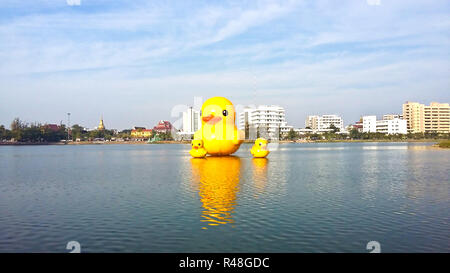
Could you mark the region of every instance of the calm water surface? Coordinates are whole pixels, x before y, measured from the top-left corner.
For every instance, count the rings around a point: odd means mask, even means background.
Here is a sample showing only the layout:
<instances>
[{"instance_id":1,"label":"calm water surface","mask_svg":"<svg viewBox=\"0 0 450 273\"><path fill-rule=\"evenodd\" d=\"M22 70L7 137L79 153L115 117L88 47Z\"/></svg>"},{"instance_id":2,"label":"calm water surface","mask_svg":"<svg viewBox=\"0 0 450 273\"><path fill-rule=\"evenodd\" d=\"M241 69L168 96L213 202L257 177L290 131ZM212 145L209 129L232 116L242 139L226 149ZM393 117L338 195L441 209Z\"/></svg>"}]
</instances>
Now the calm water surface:
<instances>
[{"instance_id":1,"label":"calm water surface","mask_svg":"<svg viewBox=\"0 0 450 273\"><path fill-rule=\"evenodd\" d=\"M304 144L283 144L266 159L252 159L249 152L251 146L243 145L235 157L193 159L188 155L190 145L123 145L33 146L0 147L0 252L68 252L65 248L68 241L75 240L80 242L82 252L367 252L366 243L373 240L380 242L382 252L450 252L450 151L431 148L429 143L308 143Z\"/></svg>"}]
</instances>

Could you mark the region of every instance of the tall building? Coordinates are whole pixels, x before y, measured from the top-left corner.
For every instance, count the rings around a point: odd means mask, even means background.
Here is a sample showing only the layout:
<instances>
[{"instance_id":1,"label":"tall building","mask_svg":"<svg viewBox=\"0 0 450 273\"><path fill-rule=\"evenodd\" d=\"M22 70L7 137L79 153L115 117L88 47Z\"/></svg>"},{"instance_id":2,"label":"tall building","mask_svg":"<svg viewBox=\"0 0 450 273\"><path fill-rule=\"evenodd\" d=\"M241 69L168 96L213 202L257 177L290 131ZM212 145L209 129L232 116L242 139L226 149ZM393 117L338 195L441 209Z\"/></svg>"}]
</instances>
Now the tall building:
<instances>
[{"instance_id":1,"label":"tall building","mask_svg":"<svg viewBox=\"0 0 450 273\"><path fill-rule=\"evenodd\" d=\"M443 103L433 102L428 106L420 103L414 102L407 102L403 104L403 117L407 122L407 127L408 133L421 133L425 132L429 133L433 132L442 133L450 133L450 105L447 103Z\"/></svg>"},{"instance_id":2,"label":"tall building","mask_svg":"<svg viewBox=\"0 0 450 273\"><path fill-rule=\"evenodd\" d=\"M424 132L424 105L416 102L406 102L403 106L403 117L407 122L407 129L408 133L417 133Z\"/></svg>"},{"instance_id":3,"label":"tall building","mask_svg":"<svg viewBox=\"0 0 450 273\"><path fill-rule=\"evenodd\" d=\"M200 115L200 111L197 111L191 107L189 108L188 108L186 112L183 112L183 119L182 132L186 134L193 134L198 130L200 129L201 125Z\"/></svg>"},{"instance_id":4,"label":"tall building","mask_svg":"<svg viewBox=\"0 0 450 273\"><path fill-rule=\"evenodd\" d=\"M367 133L375 133L377 130L377 123L376 116L372 115L373 116L364 116L362 117L362 121L363 125L362 132Z\"/></svg>"},{"instance_id":5,"label":"tall building","mask_svg":"<svg viewBox=\"0 0 450 273\"><path fill-rule=\"evenodd\" d=\"M255 108L246 107L243 112L239 113L239 129L247 131L246 128L248 126L253 128L257 130L264 130L269 135L266 137L274 138L278 138L278 133L284 134L289 132L294 127L287 125L285 118L285 112L284 108L276 105L261 105ZM246 132L246 138L250 138L249 137ZM255 136L250 136L251 139Z\"/></svg>"},{"instance_id":6,"label":"tall building","mask_svg":"<svg viewBox=\"0 0 450 273\"><path fill-rule=\"evenodd\" d=\"M425 132L450 133L450 107L449 103L445 103L431 102L430 106L424 106L424 122Z\"/></svg>"},{"instance_id":7,"label":"tall building","mask_svg":"<svg viewBox=\"0 0 450 273\"><path fill-rule=\"evenodd\" d=\"M311 115L313 116L307 116L306 120L305 121L305 127L309 127L311 129L315 132L324 132L331 131L330 127L333 125L337 128L342 132L344 131L343 118L337 115L324 115L320 116L316 115Z\"/></svg>"}]
</instances>

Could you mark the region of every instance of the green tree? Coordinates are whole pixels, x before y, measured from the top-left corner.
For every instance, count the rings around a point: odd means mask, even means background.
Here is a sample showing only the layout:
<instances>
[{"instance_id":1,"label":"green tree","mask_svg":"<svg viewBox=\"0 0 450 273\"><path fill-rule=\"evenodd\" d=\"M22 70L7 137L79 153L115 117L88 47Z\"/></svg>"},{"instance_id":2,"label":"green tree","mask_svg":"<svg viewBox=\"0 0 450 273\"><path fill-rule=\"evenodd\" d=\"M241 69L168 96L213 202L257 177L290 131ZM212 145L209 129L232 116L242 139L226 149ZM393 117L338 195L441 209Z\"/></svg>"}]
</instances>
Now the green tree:
<instances>
[{"instance_id":1,"label":"green tree","mask_svg":"<svg viewBox=\"0 0 450 273\"><path fill-rule=\"evenodd\" d=\"M84 137L86 133L83 128L83 127L77 124L74 124L71 129L71 134L73 142L74 141L79 138L81 138L80 139Z\"/></svg>"},{"instance_id":2,"label":"green tree","mask_svg":"<svg viewBox=\"0 0 450 273\"><path fill-rule=\"evenodd\" d=\"M11 134L14 139L18 141L20 141L22 140L23 130L27 125L18 118L16 118L12 121L11 126Z\"/></svg>"},{"instance_id":3,"label":"green tree","mask_svg":"<svg viewBox=\"0 0 450 273\"><path fill-rule=\"evenodd\" d=\"M332 123L329 127L329 129L330 129L335 133L341 130L338 128L333 124Z\"/></svg>"},{"instance_id":4,"label":"green tree","mask_svg":"<svg viewBox=\"0 0 450 273\"><path fill-rule=\"evenodd\" d=\"M161 132L163 133L158 133L159 138L162 140L168 141L173 140L172 136L170 132ZM152 139L153 137L154 131L152 131Z\"/></svg>"},{"instance_id":5,"label":"green tree","mask_svg":"<svg viewBox=\"0 0 450 273\"><path fill-rule=\"evenodd\" d=\"M41 141L41 136L40 125L34 124L30 125L32 126L27 126L21 129L22 134L21 135L21 141L28 142L37 142Z\"/></svg>"},{"instance_id":6,"label":"green tree","mask_svg":"<svg viewBox=\"0 0 450 273\"><path fill-rule=\"evenodd\" d=\"M122 131L118 133L118 137L123 139L127 139L131 138L131 130L127 130L129 129L125 130L122 130Z\"/></svg>"},{"instance_id":7,"label":"green tree","mask_svg":"<svg viewBox=\"0 0 450 273\"><path fill-rule=\"evenodd\" d=\"M53 130L46 126L41 126L41 130L40 130L43 141L48 142L57 142L63 139L66 139L67 137L67 133L64 125L62 126L60 126L58 130Z\"/></svg>"},{"instance_id":8,"label":"green tree","mask_svg":"<svg viewBox=\"0 0 450 273\"><path fill-rule=\"evenodd\" d=\"M361 139L362 137L362 133L359 132L358 129L354 128L352 130L351 128L350 134L351 135L349 135L351 139Z\"/></svg>"},{"instance_id":9,"label":"green tree","mask_svg":"<svg viewBox=\"0 0 450 273\"><path fill-rule=\"evenodd\" d=\"M91 139L98 138L104 138L105 136L105 132L102 130L93 130L89 132L89 138L93 138Z\"/></svg>"},{"instance_id":10,"label":"green tree","mask_svg":"<svg viewBox=\"0 0 450 273\"><path fill-rule=\"evenodd\" d=\"M298 134L291 128L292 129L288 132L287 137L289 140L294 140L298 138Z\"/></svg>"},{"instance_id":11,"label":"green tree","mask_svg":"<svg viewBox=\"0 0 450 273\"><path fill-rule=\"evenodd\" d=\"M9 140L11 137L11 132L7 129L3 126L5 125L0 125L0 143L3 140Z\"/></svg>"}]
</instances>

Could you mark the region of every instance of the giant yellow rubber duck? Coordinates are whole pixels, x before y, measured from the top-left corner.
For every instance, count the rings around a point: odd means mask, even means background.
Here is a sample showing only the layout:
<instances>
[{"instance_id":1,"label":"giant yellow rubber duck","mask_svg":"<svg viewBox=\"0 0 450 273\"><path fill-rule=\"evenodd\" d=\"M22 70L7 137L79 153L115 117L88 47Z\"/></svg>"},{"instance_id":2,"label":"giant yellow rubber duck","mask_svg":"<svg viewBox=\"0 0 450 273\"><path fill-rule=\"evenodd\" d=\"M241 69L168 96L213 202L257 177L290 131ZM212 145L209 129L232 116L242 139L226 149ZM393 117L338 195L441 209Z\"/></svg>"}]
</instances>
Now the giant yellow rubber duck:
<instances>
[{"instance_id":1,"label":"giant yellow rubber duck","mask_svg":"<svg viewBox=\"0 0 450 273\"><path fill-rule=\"evenodd\" d=\"M234 106L229 100L223 97L212 97L205 101L202 106L201 113L202 126L194 135L194 140L202 140L204 149L206 150L207 154L214 156L224 156L232 154L238 150L244 138L244 132L236 128L235 123L236 115Z\"/></svg>"},{"instance_id":2,"label":"giant yellow rubber duck","mask_svg":"<svg viewBox=\"0 0 450 273\"><path fill-rule=\"evenodd\" d=\"M256 139L255 143L251 150L251 154L256 158L262 158L266 157L269 153L268 149L267 151L267 146L268 142L266 139L262 138L257 138L259 139Z\"/></svg>"},{"instance_id":3,"label":"giant yellow rubber duck","mask_svg":"<svg viewBox=\"0 0 450 273\"><path fill-rule=\"evenodd\" d=\"M192 148L190 152L190 155L195 158L201 158L205 157L207 152L206 151L203 147L203 141L201 140L193 140L191 146L192 144Z\"/></svg>"}]
</instances>

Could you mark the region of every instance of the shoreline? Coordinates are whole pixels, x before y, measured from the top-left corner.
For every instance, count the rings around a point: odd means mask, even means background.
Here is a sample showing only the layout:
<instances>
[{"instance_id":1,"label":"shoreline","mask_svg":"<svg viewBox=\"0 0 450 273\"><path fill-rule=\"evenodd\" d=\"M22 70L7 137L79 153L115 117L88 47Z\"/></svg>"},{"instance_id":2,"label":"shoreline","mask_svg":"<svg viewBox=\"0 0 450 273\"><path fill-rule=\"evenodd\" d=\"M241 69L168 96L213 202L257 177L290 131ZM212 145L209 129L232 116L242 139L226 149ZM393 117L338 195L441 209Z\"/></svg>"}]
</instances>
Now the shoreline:
<instances>
[{"instance_id":1,"label":"shoreline","mask_svg":"<svg viewBox=\"0 0 450 273\"><path fill-rule=\"evenodd\" d=\"M78 142L70 142L66 144L65 142L41 142L37 143L15 142L0 142L0 146L23 146L46 145L111 145L115 144L122 145L132 145L155 144L190 144L192 141L158 141L151 143L144 141L107 141L103 142L93 141L82 141ZM424 139L402 140L384 140L386 139L375 140L369 139L371 140L303 140L305 141L299 140L295 141L287 140L283 140L278 142L279 144L294 143L367 143L365 142L372 143L382 142L387 143L437 143L433 146L439 147L439 142L446 140L442 139ZM253 144L255 141L245 140L242 144Z\"/></svg>"}]
</instances>

